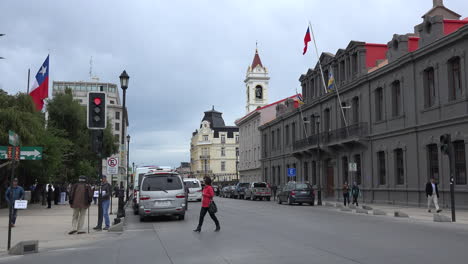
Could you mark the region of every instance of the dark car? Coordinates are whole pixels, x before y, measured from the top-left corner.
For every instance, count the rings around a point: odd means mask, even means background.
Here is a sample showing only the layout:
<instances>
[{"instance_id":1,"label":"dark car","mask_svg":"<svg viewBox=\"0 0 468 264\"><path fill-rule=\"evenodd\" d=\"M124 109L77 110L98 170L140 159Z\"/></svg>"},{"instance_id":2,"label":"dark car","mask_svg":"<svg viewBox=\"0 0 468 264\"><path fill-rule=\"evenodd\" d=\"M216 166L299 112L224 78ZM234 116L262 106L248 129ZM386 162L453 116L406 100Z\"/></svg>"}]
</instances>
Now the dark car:
<instances>
[{"instance_id":1,"label":"dark car","mask_svg":"<svg viewBox=\"0 0 468 264\"><path fill-rule=\"evenodd\" d=\"M237 183L233 192L233 197L236 199L244 199L245 195L245 189L249 187L250 183Z\"/></svg>"},{"instance_id":2,"label":"dark car","mask_svg":"<svg viewBox=\"0 0 468 264\"><path fill-rule=\"evenodd\" d=\"M226 198L231 198L232 196L232 194L233 186L226 186L224 187L223 187L221 191L220 196Z\"/></svg>"},{"instance_id":3,"label":"dark car","mask_svg":"<svg viewBox=\"0 0 468 264\"><path fill-rule=\"evenodd\" d=\"M302 205L304 202L313 206L315 202L315 194L313 189L311 185L307 183L288 182L283 188L278 190L277 201L280 205L283 201L290 205L297 203L297 204Z\"/></svg>"}]
</instances>

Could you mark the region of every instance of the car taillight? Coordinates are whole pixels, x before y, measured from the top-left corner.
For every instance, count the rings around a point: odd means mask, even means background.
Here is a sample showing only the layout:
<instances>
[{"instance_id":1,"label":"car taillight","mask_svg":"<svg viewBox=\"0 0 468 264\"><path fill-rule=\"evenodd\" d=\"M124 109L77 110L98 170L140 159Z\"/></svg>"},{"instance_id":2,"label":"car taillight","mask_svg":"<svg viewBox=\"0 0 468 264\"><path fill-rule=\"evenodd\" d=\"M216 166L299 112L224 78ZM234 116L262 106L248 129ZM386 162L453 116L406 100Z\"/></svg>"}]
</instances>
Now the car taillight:
<instances>
[{"instance_id":1,"label":"car taillight","mask_svg":"<svg viewBox=\"0 0 468 264\"><path fill-rule=\"evenodd\" d=\"M197 192L202 192L202 190L198 190Z\"/></svg>"},{"instance_id":2,"label":"car taillight","mask_svg":"<svg viewBox=\"0 0 468 264\"><path fill-rule=\"evenodd\" d=\"M185 194L178 194L177 193L176 198L185 198Z\"/></svg>"},{"instance_id":3,"label":"car taillight","mask_svg":"<svg viewBox=\"0 0 468 264\"><path fill-rule=\"evenodd\" d=\"M140 200L148 200L151 198L148 196L140 196Z\"/></svg>"},{"instance_id":4,"label":"car taillight","mask_svg":"<svg viewBox=\"0 0 468 264\"><path fill-rule=\"evenodd\" d=\"M296 192L295 191L291 191L291 195L296 195Z\"/></svg>"}]
</instances>

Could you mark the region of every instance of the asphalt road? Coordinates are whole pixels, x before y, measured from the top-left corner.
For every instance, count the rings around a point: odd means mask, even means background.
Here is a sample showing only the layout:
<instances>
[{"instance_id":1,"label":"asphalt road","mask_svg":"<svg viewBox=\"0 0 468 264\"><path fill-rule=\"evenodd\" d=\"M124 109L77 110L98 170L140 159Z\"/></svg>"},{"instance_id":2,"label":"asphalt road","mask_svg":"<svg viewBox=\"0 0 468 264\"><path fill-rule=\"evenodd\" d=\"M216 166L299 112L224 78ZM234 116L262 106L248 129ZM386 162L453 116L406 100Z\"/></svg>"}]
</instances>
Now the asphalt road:
<instances>
[{"instance_id":1,"label":"asphalt road","mask_svg":"<svg viewBox=\"0 0 468 264\"><path fill-rule=\"evenodd\" d=\"M188 263L192 264L201 263L250 263L254 264L271 263L401 263L465 263L467 258L468 227L450 223L439 223L419 222L409 219L398 219L388 216L359 215L354 213L340 212L335 209L322 207L280 205L269 202L236 200L216 198L219 210L218 217L221 223L221 232L215 234L213 221L207 216L201 233L191 232L197 225L200 203L191 203L184 222L169 218L156 218L149 222L140 223L138 217L127 211L128 223L125 233L118 237L76 248L61 249L18 257L0 258L0 263L22 264L63 263L69 264L82 263L104 264L129 263Z\"/></svg>"}]
</instances>

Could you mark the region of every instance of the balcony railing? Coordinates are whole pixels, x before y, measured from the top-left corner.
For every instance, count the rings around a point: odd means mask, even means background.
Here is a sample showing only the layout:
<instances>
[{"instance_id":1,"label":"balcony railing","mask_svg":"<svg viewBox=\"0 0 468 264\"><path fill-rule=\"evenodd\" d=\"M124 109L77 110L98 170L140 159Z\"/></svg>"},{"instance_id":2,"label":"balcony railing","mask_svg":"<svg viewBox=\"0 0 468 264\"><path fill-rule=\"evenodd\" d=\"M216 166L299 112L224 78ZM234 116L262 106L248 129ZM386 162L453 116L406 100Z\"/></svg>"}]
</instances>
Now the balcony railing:
<instances>
[{"instance_id":1,"label":"balcony railing","mask_svg":"<svg viewBox=\"0 0 468 264\"><path fill-rule=\"evenodd\" d=\"M358 138L363 137L368 135L368 122L362 122L345 127L330 131L312 135L304 139L299 140L294 142L293 147L294 150L298 150L304 148L317 145L319 138L321 144L328 144L353 138Z\"/></svg>"},{"instance_id":2,"label":"balcony railing","mask_svg":"<svg viewBox=\"0 0 468 264\"><path fill-rule=\"evenodd\" d=\"M210 155L200 155L200 159L203 159L201 160L206 159L210 159Z\"/></svg>"},{"instance_id":3,"label":"balcony railing","mask_svg":"<svg viewBox=\"0 0 468 264\"><path fill-rule=\"evenodd\" d=\"M212 172L212 170L197 170L196 173L199 174L211 174Z\"/></svg>"}]
</instances>

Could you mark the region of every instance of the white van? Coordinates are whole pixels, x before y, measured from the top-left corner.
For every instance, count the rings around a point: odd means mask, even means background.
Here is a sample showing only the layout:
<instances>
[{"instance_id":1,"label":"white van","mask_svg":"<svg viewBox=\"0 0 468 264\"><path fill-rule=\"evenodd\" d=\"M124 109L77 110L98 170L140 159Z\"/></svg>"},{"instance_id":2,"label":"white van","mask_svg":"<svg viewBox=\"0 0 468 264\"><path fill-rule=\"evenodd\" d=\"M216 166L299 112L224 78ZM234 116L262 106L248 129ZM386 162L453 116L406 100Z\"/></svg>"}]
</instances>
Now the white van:
<instances>
[{"instance_id":1,"label":"white van","mask_svg":"<svg viewBox=\"0 0 468 264\"><path fill-rule=\"evenodd\" d=\"M170 167L152 166L142 166L144 167L140 167L136 168L134 180L134 185L133 202L133 206L134 214L138 214L139 210L139 202L140 188L139 188L144 175L149 173L160 172L168 172L172 171Z\"/></svg>"},{"instance_id":2,"label":"white van","mask_svg":"<svg viewBox=\"0 0 468 264\"><path fill-rule=\"evenodd\" d=\"M195 178L185 178L183 179L185 187L188 188L189 192L188 197L188 201L201 201L202 199L202 188L201 184L199 180Z\"/></svg>"}]
</instances>

